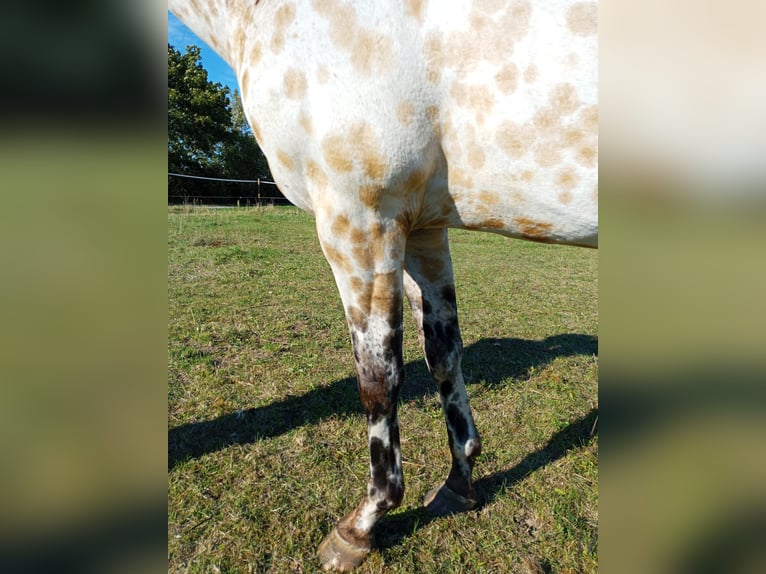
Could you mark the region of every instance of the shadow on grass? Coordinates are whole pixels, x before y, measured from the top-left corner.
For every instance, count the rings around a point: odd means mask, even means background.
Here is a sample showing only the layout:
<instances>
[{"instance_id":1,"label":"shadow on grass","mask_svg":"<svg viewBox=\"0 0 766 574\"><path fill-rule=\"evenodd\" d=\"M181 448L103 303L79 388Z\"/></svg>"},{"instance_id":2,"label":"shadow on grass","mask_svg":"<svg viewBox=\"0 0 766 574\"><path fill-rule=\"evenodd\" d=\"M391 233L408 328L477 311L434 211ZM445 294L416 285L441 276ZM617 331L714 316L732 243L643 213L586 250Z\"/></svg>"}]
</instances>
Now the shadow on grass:
<instances>
[{"instance_id":1,"label":"shadow on grass","mask_svg":"<svg viewBox=\"0 0 766 574\"><path fill-rule=\"evenodd\" d=\"M170 429L168 435L168 470L172 469L177 463L237 444L249 444L257 440L275 437L306 424L314 424L330 416L362 413L354 376L340 380L298 396L291 396L267 405L221 416L211 420L189 423ZM527 379L531 369L545 365L559 357L582 355L597 355L597 337L579 334L563 334L549 337L540 341L511 338L497 339L483 339L464 349L463 370L470 378L469 385L481 382L489 386L501 384L509 378L515 381ZM420 360L406 364L405 384L400 400L404 402L419 400L436 392L436 387L427 372L424 361Z\"/></svg>"},{"instance_id":2,"label":"shadow on grass","mask_svg":"<svg viewBox=\"0 0 766 574\"><path fill-rule=\"evenodd\" d=\"M498 496L537 470L563 457L571 450L577 449L588 444L597 433L598 410L593 408L588 414L572 422L552 436L545 446L538 450L530 453L510 469L492 474L481 478L475 482L475 488L480 500L480 508L492 503ZM383 549L396 546L420 528L438 518L429 514L424 508L420 507L402 512L385 518L376 526L376 546Z\"/></svg>"}]
</instances>

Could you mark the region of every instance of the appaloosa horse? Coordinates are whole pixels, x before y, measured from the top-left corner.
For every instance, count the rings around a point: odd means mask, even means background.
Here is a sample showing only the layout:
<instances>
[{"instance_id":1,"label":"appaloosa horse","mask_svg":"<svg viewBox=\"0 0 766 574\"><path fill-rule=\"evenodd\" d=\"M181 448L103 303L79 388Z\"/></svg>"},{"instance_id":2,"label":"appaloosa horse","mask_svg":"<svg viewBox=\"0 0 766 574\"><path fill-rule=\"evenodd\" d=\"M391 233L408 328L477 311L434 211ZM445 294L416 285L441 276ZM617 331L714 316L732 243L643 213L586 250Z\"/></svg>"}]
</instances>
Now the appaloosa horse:
<instances>
[{"instance_id":1,"label":"appaloosa horse","mask_svg":"<svg viewBox=\"0 0 766 574\"><path fill-rule=\"evenodd\" d=\"M403 382L402 309L405 292L414 315L429 370L439 384L453 464L445 483L428 494L425 505L439 515L476 507L471 475L474 461L481 449L461 374L461 345L447 228L481 230L529 240L597 247L597 4L564 0L364 0L169 0L170 9L234 68L239 81L245 112L281 190L290 201L314 215L321 246L335 276L350 330L360 395L367 417L371 471L363 501L339 522L318 548L323 567L346 571L360 564L370 550L370 533L376 521L402 501L404 489L396 402Z\"/></svg>"}]
</instances>

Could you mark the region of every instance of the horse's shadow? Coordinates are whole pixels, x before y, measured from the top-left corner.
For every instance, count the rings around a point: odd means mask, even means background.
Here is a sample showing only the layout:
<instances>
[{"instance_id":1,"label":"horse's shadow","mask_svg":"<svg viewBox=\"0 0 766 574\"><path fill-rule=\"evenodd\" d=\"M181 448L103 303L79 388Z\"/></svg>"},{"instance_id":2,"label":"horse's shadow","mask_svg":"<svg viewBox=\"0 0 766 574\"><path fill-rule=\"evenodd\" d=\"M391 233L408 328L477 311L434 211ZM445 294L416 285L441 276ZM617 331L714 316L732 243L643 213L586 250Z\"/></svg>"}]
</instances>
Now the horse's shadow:
<instances>
[{"instance_id":1,"label":"horse's shadow","mask_svg":"<svg viewBox=\"0 0 766 574\"><path fill-rule=\"evenodd\" d=\"M299 396L289 397L265 406L229 414L210 420L186 424L170 429L168 439L168 470L180 462L237 444L247 444L263 438L275 437L300 426L317 423L333 415L356 415L362 413L354 377L342 379ZM598 355L597 337L579 334L563 334L537 341L511 338L499 339L482 339L464 350L463 369L467 376L467 384L499 385L508 380L524 381L534 368L546 365L558 357ZM564 456L569 451L589 442L596 432L597 409L592 409L589 413L553 435L544 447L529 454L512 468L480 478L474 485L482 506L489 504L500 494L536 470ZM394 547L435 518L420 507L395 514L378 523L375 530L376 546L383 548ZM420 401L437 391L422 359L406 364L406 383L399 399L403 402Z\"/></svg>"},{"instance_id":2,"label":"horse's shadow","mask_svg":"<svg viewBox=\"0 0 766 574\"><path fill-rule=\"evenodd\" d=\"M331 416L362 414L354 377L348 377L298 396L291 396L264 406L231 413L209 420L183 424L168 431L168 469L172 470L178 463L238 444L248 444L260 439L277 437L295 428L309 424L315 424ZM508 379L525 380L532 369L549 363L558 357L597 354L597 338L589 335L575 334L563 334L549 337L539 341L512 338L496 339L483 339L465 348L463 363L469 386L480 382L488 386L497 385ZM406 381L400 397L403 402L421 400L437 391L428 374L423 359L406 364Z\"/></svg>"},{"instance_id":3,"label":"horse's shadow","mask_svg":"<svg viewBox=\"0 0 766 574\"><path fill-rule=\"evenodd\" d=\"M589 442L597 433L598 410L594 408L586 415L572 422L564 428L552 435L544 447L528 454L512 468L480 478L473 484L479 498L480 508L494 501L496 497L506 491L538 469L566 455L568 451L579 448ZM396 546L420 528L437 518L429 513L421 506L392 515L377 524L375 529L376 545L383 549Z\"/></svg>"}]
</instances>

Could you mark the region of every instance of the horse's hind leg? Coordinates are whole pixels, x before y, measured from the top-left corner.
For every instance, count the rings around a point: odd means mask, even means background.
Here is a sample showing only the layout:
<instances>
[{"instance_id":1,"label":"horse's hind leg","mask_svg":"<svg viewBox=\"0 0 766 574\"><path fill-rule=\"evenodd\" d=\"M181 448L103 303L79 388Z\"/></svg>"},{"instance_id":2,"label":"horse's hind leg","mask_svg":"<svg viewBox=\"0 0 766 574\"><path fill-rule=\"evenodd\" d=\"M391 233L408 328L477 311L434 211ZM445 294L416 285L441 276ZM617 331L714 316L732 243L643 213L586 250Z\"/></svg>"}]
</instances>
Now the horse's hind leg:
<instances>
[{"instance_id":1,"label":"horse's hind leg","mask_svg":"<svg viewBox=\"0 0 766 574\"><path fill-rule=\"evenodd\" d=\"M452 266L446 229L416 231L409 236L406 247L404 287L417 325L428 368L438 385L447 428L452 458L451 470L444 484L428 493L424 502L429 511L438 515L464 511L476 507L477 500L472 487L472 470L475 457L481 453L481 443L474 422L464 384L461 367L462 345L458 321Z\"/></svg>"}]
</instances>

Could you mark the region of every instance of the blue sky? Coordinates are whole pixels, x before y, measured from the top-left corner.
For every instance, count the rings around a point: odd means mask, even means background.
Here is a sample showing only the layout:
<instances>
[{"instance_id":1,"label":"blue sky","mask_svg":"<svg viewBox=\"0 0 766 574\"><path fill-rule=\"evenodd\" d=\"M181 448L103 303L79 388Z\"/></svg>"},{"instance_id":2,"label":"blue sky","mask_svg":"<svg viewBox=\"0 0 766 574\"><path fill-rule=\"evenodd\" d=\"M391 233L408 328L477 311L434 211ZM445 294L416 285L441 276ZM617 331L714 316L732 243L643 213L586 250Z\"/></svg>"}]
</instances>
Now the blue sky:
<instances>
[{"instance_id":1,"label":"blue sky","mask_svg":"<svg viewBox=\"0 0 766 574\"><path fill-rule=\"evenodd\" d=\"M219 82L229 87L233 91L238 88L236 77L230 66L218 56L216 52L207 45L170 12L168 10L168 43L181 52L185 52L186 46L192 44L200 47L202 65L207 70L209 80L213 82Z\"/></svg>"}]
</instances>

